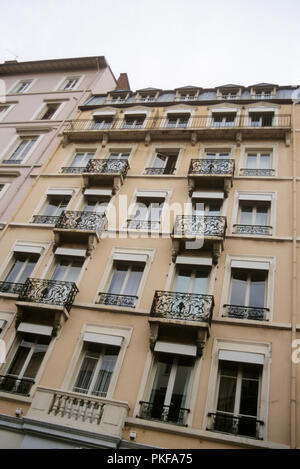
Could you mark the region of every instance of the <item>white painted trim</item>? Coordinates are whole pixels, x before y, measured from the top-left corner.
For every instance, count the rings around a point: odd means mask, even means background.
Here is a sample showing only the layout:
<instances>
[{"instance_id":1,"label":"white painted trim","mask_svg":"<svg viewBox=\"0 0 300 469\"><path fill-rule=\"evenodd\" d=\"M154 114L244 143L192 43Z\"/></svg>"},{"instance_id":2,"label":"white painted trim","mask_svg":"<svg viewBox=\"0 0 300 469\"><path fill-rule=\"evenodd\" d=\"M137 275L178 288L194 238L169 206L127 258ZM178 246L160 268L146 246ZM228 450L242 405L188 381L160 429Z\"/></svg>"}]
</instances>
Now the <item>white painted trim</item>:
<instances>
[{"instance_id":1,"label":"white painted trim","mask_svg":"<svg viewBox=\"0 0 300 469\"><path fill-rule=\"evenodd\" d=\"M84 191L84 195L87 196L107 196L111 197L112 195L112 190L108 189L85 189Z\"/></svg>"},{"instance_id":2,"label":"white painted trim","mask_svg":"<svg viewBox=\"0 0 300 469\"><path fill-rule=\"evenodd\" d=\"M102 110L104 111L97 111L93 112L92 116L94 117L109 116L113 116L115 115L117 111L115 110L106 110L108 111Z\"/></svg>"},{"instance_id":3,"label":"white painted trim","mask_svg":"<svg viewBox=\"0 0 300 469\"><path fill-rule=\"evenodd\" d=\"M176 264L183 264L202 265L207 265L212 266L212 258L206 257L197 257L181 256L177 256L176 260Z\"/></svg>"},{"instance_id":4,"label":"white painted trim","mask_svg":"<svg viewBox=\"0 0 300 469\"><path fill-rule=\"evenodd\" d=\"M34 246L26 245L16 244L13 249L13 252L30 253L39 254L40 256L43 250L43 247L39 246Z\"/></svg>"},{"instance_id":5,"label":"white painted trim","mask_svg":"<svg viewBox=\"0 0 300 469\"><path fill-rule=\"evenodd\" d=\"M53 329L53 327L35 324L28 323L24 322L21 322L18 327L17 330L19 332L28 332L30 333L51 336Z\"/></svg>"},{"instance_id":6,"label":"white painted trim","mask_svg":"<svg viewBox=\"0 0 300 469\"><path fill-rule=\"evenodd\" d=\"M114 335L101 334L99 333L85 332L83 337L83 341L88 342L96 343L100 343L104 345L109 345L121 347L123 339L123 337Z\"/></svg>"},{"instance_id":7,"label":"white painted trim","mask_svg":"<svg viewBox=\"0 0 300 469\"><path fill-rule=\"evenodd\" d=\"M173 343L161 341L157 341L155 345L154 350L156 352L161 352L173 354L178 355L192 356L196 357L197 353L197 347L194 345L189 345L178 343Z\"/></svg>"},{"instance_id":8,"label":"white painted trim","mask_svg":"<svg viewBox=\"0 0 300 469\"><path fill-rule=\"evenodd\" d=\"M66 248L60 248L60 247L55 250L55 255L70 256L80 257L85 258L86 256L86 249L82 249Z\"/></svg>"},{"instance_id":9,"label":"white painted trim","mask_svg":"<svg viewBox=\"0 0 300 469\"><path fill-rule=\"evenodd\" d=\"M224 192L210 192L198 191L194 191L192 194L192 200L193 198L210 199L224 199Z\"/></svg>"},{"instance_id":10,"label":"white painted trim","mask_svg":"<svg viewBox=\"0 0 300 469\"><path fill-rule=\"evenodd\" d=\"M230 361L246 363L260 364L263 365L265 360L265 356L262 354L246 352L226 350L221 349L219 350L219 354L218 356L219 360L223 360Z\"/></svg>"},{"instance_id":11,"label":"white painted trim","mask_svg":"<svg viewBox=\"0 0 300 469\"><path fill-rule=\"evenodd\" d=\"M268 262L247 261L237 260L232 260L231 263L231 267L234 268L254 269L257 270L269 270L270 268L270 263Z\"/></svg>"},{"instance_id":12,"label":"white painted trim","mask_svg":"<svg viewBox=\"0 0 300 469\"><path fill-rule=\"evenodd\" d=\"M119 260L123 261L142 262L146 263L148 259L148 255L141 254L121 253L114 253L113 255L113 259L114 261Z\"/></svg>"},{"instance_id":13,"label":"white painted trim","mask_svg":"<svg viewBox=\"0 0 300 469\"><path fill-rule=\"evenodd\" d=\"M272 198L272 194L254 194L246 193L248 194L243 193L242 195L240 192L239 199L240 200L244 200L249 201L247 200L256 201L270 201L271 203L273 196Z\"/></svg>"},{"instance_id":14,"label":"white painted trim","mask_svg":"<svg viewBox=\"0 0 300 469\"><path fill-rule=\"evenodd\" d=\"M138 190L136 193L136 199L137 197L154 198L161 198L165 199L166 198L168 193L165 191L166 192L154 191L156 190L150 191L146 191Z\"/></svg>"},{"instance_id":15,"label":"white painted trim","mask_svg":"<svg viewBox=\"0 0 300 469\"><path fill-rule=\"evenodd\" d=\"M59 189L49 188L46 192L46 194L47 196L52 195L68 195L72 196L74 191L73 189Z\"/></svg>"}]
</instances>

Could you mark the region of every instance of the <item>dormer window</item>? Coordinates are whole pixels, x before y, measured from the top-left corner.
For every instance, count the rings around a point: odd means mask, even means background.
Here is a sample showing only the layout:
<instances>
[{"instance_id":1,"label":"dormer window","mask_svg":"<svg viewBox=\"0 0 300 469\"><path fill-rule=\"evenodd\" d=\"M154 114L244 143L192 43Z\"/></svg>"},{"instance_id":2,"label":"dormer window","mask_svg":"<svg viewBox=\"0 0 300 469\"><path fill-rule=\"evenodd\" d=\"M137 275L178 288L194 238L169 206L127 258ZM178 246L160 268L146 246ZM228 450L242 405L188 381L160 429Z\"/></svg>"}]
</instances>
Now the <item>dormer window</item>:
<instances>
[{"instance_id":1,"label":"dormer window","mask_svg":"<svg viewBox=\"0 0 300 469\"><path fill-rule=\"evenodd\" d=\"M251 89L251 98L253 99L262 100L267 99L271 99L274 97L276 90L276 85L273 85L262 84L254 86Z\"/></svg>"},{"instance_id":2,"label":"dormer window","mask_svg":"<svg viewBox=\"0 0 300 469\"><path fill-rule=\"evenodd\" d=\"M125 103L128 97L128 93L113 93L115 94L110 94L108 99L109 103L114 104L120 104Z\"/></svg>"},{"instance_id":3,"label":"dormer window","mask_svg":"<svg viewBox=\"0 0 300 469\"><path fill-rule=\"evenodd\" d=\"M241 98L241 96L242 88L236 85L226 85L217 89L217 99L228 100L235 100Z\"/></svg>"},{"instance_id":4,"label":"dormer window","mask_svg":"<svg viewBox=\"0 0 300 469\"><path fill-rule=\"evenodd\" d=\"M194 101L196 98L196 93L194 92L188 92L190 93L182 92L184 93L179 93L179 98L177 98L181 101Z\"/></svg>"},{"instance_id":5,"label":"dormer window","mask_svg":"<svg viewBox=\"0 0 300 469\"><path fill-rule=\"evenodd\" d=\"M156 99L156 93L139 93L136 98L136 101L141 102L154 102Z\"/></svg>"},{"instance_id":6,"label":"dormer window","mask_svg":"<svg viewBox=\"0 0 300 469\"><path fill-rule=\"evenodd\" d=\"M227 100L232 100L237 99L237 92L222 92L222 99Z\"/></svg>"}]
</instances>

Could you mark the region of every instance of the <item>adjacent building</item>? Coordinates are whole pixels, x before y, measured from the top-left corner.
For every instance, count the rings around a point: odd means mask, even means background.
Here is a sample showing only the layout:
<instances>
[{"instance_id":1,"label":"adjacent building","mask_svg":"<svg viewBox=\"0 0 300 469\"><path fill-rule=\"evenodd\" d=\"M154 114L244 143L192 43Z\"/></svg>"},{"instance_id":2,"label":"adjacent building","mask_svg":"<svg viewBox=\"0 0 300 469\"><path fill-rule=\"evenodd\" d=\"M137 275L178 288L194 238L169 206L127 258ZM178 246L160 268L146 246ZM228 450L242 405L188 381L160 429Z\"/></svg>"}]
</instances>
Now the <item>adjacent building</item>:
<instances>
[{"instance_id":1,"label":"adjacent building","mask_svg":"<svg viewBox=\"0 0 300 469\"><path fill-rule=\"evenodd\" d=\"M184 448L188 449L249 448L299 448L299 370L297 349L299 337L299 249L300 231L298 210L299 201L300 87L262 83L247 87L232 84L210 89L191 86L170 90L148 88L132 92L124 75L116 88L106 92L94 90L79 106L75 119L62 118L56 140L41 165L25 197L19 199L1 237L0 306L1 338L6 347L6 360L0 370L0 434L3 447L24 448ZM60 78L61 85L79 74L71 72Z\"/></svg>"}]
</instances>

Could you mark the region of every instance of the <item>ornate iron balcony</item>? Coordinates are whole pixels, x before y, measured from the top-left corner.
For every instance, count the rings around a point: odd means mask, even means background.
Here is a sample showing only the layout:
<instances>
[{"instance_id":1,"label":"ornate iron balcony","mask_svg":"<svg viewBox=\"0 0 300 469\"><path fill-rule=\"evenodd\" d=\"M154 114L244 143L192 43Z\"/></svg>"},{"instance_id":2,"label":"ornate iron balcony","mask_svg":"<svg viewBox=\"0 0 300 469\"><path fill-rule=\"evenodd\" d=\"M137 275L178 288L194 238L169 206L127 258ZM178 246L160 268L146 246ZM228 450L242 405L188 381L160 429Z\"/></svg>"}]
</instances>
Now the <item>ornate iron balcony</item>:
<instances>
[{"instance_id":1,"label":"ornate iron balcony","mask_svg":"<svg viewBox=\"0 0 300 469\"><path fill-rule=\"evenodd\" d=\"M257 417L245 416L235 416L228 414L218 412L216 413L209 413L208 416L210 420L207 430L237 435L250 437L258 439L262 439L260 435L261 426L265 423L264 422L255 418Z\"/></svg>"},{"instance_id":2,"label":"ornate iron balcony","mask_svg":"<svg viewBox=\"0 0 300 469\"><path fill-rule=\"evenodd\" d=\"M210 216L188 215L178 215L176 217L173 234L176 236L187 237L193 237L193 236L206 238L213 237L224 238L226 229L226 217L222 216Z\"/></svg>"},{"instance_id":3,"label":"ornate iron balcony","mask_svg":"<svg viewBox=\"0 0 300 469\"><path fill-rule=\"evenodd\" d=\"M232 159L192 159L190 163L189 171L189 175L194 175L205 176L209 175L214 176L233 176L235 168L235 161Z\"/></svg>"},{"instance_id":4,"label":"ornate iron balcony","mask_svg":"<svg viewBox=\"0 0 300 469\"><path fill-rule=\"evenodd\" d=\"M266 177L264 176L270 177L275 175L275 170L273 169L257 169L243 168L241 169L240 170L240 174L241 176Z\"/></svg>"},{"instance_id":5,"label":"ornate iron balcony","mask_svg":"<svg viewBox=\"0 0 300 469\"><path fill-rule=\"evenodd\" d=\"M87 165L84 171L86 173L110 174L116 175L120 175L125 177L127 173L129 168L129 164L126 160L114 159L109 160L105 159L91 159Z\"/></svg>"},{"instance_id":6,"label":"ornate iron balcony","mask_svg":"<svg viewBox=\"0 0 300 469\"><path fill-rule=\"evenodd\" d=\"M78 291L76 284L72 282L28 278L25 283L19 295L19 301L38 303L53 305L64 306L69 311L74 301L74 299Z\"/></svg>"},{"instance_id":7,"label":"ornate iron balcony","mask_svg":"<svg viewBox=\"0 0 300 469\"><path fill-rule=\"evenodd\" d=\"M24 285L23 283L19 283L7 282L3 281L1 282L0 283L0 292L3 293L8 293L19 294L21 291Z\"/></svg>"},{"instance_id":8,"label":"ornate iron balcony","mask_svg":"<svg viewBox=\"0 0 300 469\"><path fill-rule=\"evenodd\" d=\"M232 318L243 319L259 320L261 321L266 320L267 313L269 312L269 308L252 306L245 306L233 305L225 304L224 307L225 309L224 316Z\"/></svg>"},{"instance_id":9,"label":"ornate iron balcony","mask_svg":"<svg viewBox=\"0 0 300 469\"><path fill-rule=\"evenodd\" d=\"M155 293L151 309L150 316L168 319L186 320L189 321L206 322L211 323L211 321L214 305L214 298L212 295L208 295L188 293L184 293L165 291L155 291Z\"/></svg>"},{"instance_id":10,"label":"ornate iron balcony","mask_svg":"<svg viewBox=\"0 0 300 469\"><path fill-rule=\"evenodd\" d=\"M38 215L37 215L34 215L32 221L32 223L41 224L53 224L55 225L59 218L59 216Z\"/></svg>"},{"instance_id":11,"label":"ornate iron balcony","mask_svg":"<svg viewBox=\"0 0 300 469\"><path fill-rule=\"evenodd\" d=\"M154 168L145 168L145 174L150 175L163 175L167 174L168 175L172 175L176 169L177 168L158 168L152 167Z\"/></svg>"},{"instance_id":12,"label":"ornate iron balcony","mask_svg":"<svg viewBox=\"0 0 300 469\"><path fill-rule=\"evenodd\" d=\"M29 395L30 391L31 388L34 383L34 380L30 379L20 379L14 376L8 375L5 376L1 375L0 378L0 391L17 394L25 395Z\"/></svg>"},{"instance_id":13,"label":"ornate iron balcony","mask_svg":"<svg viewBox=\"0 0 300 469\"><path fill-rule=\"evenodd\" d=\"M131 220L127 220L127 225L129 229L133 229L140 230L150 231L154 230L155 231L159 230L160 226L160 221L144 220L133 219Z\"/></svg>"},{"instance_id":14,"label":"ornate iron balcony","mask_svg":"<svg viewBox=\"0 0 300 469\"><path fill-rule=\"evenodd\" d=\"M72 230L82 230L95 231L100 236L104 229L107 220L104 214L100 214L95 212L85 211L63 211L55 224L55 228L58 228Z\"/></svg>"},{"instance_id":15,"label":"ornate iron balcony","mask_svg":"<svg viewBox=\"0 0 300 469\"><path fill-rule=\"evenodd\" d=\"M260 235L269 235L271 234L272 226L264 225L248 225L234 224L233 227L236 234Z\"/></svg>"},{"instance_id":16,"label":"ornate iron balcony","mask_svg":"<svg viewBox=\"0 0 300 469\"><path fill-rule=\"evenodd\" d=\"M78 174L82 174L86 169L86 166L82 167L74 167L70 166L72 167L62 167L61 170L62 173Z\"/></svg>"},{"instance_id":17,"label":"ornate iron balcony","mask_svg":"<svg viewBox=\"0 0 300 469\"><path fill-rule=\"evenodd\" d=\"M128 307L133 308L135 304L135 300L139 297L132 295L123 295L108 293L100 293L99 296L97 303L107 305L126 307Z\"/></svg>"},{"instance_id":18,"label":"ornate iron balcony","mask_svg":"<svg viewBox=\"0 0 300 469\"><path fill-rule=\"evenodd\" d=\"M168 406L142 401L140 401L140 411L138 417L143 419L152 420L175 424L184 426L187 416L191 409L182 408L172 404Z\"/></svg>"}]
</instances>

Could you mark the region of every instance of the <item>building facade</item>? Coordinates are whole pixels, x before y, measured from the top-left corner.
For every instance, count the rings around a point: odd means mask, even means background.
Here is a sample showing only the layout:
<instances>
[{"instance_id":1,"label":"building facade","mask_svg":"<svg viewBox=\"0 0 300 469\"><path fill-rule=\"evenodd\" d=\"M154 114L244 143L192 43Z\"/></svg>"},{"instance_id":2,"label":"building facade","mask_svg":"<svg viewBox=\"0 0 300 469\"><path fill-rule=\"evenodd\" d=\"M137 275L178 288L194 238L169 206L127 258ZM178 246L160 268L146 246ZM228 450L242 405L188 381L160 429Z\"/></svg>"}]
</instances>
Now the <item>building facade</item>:
<instances>
[{"instance_id":1,"label":"building facade","mask_svg":"<svg viewBox=\"0 0 300 469\"><path fill-rule=\"evenodd\" d=\"M248 88L233 84L211 89L188 86L173 90L145 89L134 92L120 87L107 93L96 92L80 105L75 119L64 122L59 145L49 154L31 188L19 203L1 235L0 310L1 337L6 349L6 359L0 370L0 434L3 447L36 448L184 448L188 449L299 448L299 367L298 363L299 317L299 250L300 230L298 213L300 169L298 159L300 136L299 87L261 83Z\"/></svg>"}]
</instances>

